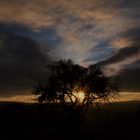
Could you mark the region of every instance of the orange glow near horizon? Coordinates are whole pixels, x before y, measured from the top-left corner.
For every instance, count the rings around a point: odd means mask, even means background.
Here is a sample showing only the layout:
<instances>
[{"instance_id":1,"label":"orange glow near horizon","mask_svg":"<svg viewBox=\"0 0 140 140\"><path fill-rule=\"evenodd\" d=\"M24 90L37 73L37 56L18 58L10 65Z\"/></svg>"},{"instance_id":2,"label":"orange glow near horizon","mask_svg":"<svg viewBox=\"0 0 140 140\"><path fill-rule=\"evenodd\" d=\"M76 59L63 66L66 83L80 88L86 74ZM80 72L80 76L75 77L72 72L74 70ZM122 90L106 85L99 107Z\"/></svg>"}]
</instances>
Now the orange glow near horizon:
<instances>
[{"instance_id":1,"label":"orange glow near horizon","mask_svg":"<svg viewBox=\"0 0 140 140\"><path fill-rule=\"evenodd\" d=\"M33 100L37 97L34 95L14 95L16 96L6 97L0 97L0 101L5 102L17 102L30 103L35 103L35 100Z\"/></svg>"},{"instance_id":2,"label":"orange glow near horizon","mask_svg":"<svg viewBox=\"0 0 140 140\"><path fill-rule=\"evenodd\" d=\"M3 101L6 102L17 102L30 103L34 103L37 101L33 100L37 97L34 95L14 95L16 96L6 97L0 97L0 101L3 102ZM120 98L115 100L116 102L129 101L140 101L140 92L124 92L120 93ZM78 96L79 101L82 102L84 98L84 96L85 96L83 91L77 91L79 92L74 92L74 94L77 98Z\"/></svg>"}]
</instances>

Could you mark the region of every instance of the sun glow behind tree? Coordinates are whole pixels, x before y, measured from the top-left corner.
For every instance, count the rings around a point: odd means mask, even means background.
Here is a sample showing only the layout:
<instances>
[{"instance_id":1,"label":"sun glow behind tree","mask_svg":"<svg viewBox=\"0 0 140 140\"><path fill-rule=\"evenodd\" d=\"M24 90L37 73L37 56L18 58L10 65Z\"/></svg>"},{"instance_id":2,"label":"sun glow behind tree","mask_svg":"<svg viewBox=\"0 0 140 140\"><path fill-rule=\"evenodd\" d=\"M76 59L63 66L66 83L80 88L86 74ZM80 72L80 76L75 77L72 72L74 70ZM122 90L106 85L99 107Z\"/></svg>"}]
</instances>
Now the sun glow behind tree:
<instances>
[{"instance_id":1,"label":"sun glow behind tree","mask_svg":"<svg viewBox=\"0 0 140 140\"><path fill-rule=\"evenodd\" d=\"M77 92L72 93L76 96L80 103L82 103L85 97L85 95L84 91L80 91L78 92Z\"/></svg>"},{"instance_id":2,"label":"sun glow behind tree","mask_svg":"<svg viewBox=\"0 0 140 140\"><path fill-rule=\"evenodd\" d=\"M73 91L71 96L66 95L65 99L66 99L67 102L72 102L70 101L75 102L79 102L77 103L82 104L85 98L85 94L84 90L78 89L80 90L75 90Z\"/></svg>"}]
</instances>

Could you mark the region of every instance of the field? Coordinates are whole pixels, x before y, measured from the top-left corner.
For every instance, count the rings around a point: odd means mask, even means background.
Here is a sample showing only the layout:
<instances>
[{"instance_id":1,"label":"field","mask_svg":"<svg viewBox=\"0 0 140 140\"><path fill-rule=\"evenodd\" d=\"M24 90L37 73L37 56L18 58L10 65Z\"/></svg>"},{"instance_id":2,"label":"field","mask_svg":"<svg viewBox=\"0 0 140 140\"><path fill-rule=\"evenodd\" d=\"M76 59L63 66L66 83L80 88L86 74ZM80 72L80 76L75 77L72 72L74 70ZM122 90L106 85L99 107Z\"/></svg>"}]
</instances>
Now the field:
<instances>
[{"instance_id":1,"label":"field","mask_svg":"<svg viewBox=\"0 0 140 140\"><path fill-rule=\"evenodd\" d=\"M138 139L140 136L139 132L140 120L140 102L136 101L132 101L130 102L120 102L114 103L110 105L102 105L99 109L92 107L85 116L77 120L73 118L71 119L67 117L61 112L54 112L46 108L41 108L36 104L30 104L1 102L0 105L0 139L4 140L7 139L37 139L41 140L41 139L45 140L50 139L89 139L98 140L105 139L109 140L132 139Z\"/></svg>"}]
</instances>

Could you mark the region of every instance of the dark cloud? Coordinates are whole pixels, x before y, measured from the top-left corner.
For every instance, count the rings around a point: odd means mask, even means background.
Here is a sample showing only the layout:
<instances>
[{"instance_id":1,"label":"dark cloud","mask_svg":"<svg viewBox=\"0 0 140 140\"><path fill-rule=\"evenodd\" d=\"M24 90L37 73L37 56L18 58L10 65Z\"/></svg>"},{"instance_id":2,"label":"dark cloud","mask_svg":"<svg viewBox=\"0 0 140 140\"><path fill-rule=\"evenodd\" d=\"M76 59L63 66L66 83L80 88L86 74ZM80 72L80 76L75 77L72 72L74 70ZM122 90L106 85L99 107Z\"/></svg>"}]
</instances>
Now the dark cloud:
<instances>
[{"instance_id":1,"label":"dark cloud","mask_svg":"<svg viewBox=\"0 0 140 140\"><path fill-rule=\"evenodd\" d=\"M3 24L0 24L0 28L3 30L0 30L0 90L9 89L27 89L31 86L31 82L29 78L29 76L30 76L39 70L49 59L46 54L47 53L43 54L40 49L40 44L39 44L35 41L27 37L22 37L24 36L17 35L12 31L8 30L8 26ZM2 94L1 91L0 94ZM10 94L10 93L11 92L7 93Z\"/></svg>"},{"instance_id":2,"label":"dark cloud","mask_svg":"<svg viewBox=\"0 0 140 140\"><path fill-rule=\"evenodd\" d=\"M117 59L117 55L118 57L120 56L118 55L117 54L115 58L113 55L114 59L110 59L103 63L98 63L101 67L103 71L106 71L110 73L114 73L114 71L116 71L118 72L114 74L116 75L112 75L112 78L119 79L120 82L121 80L121 86L120 84L121 90L121 91L130 92L140 92L140 59L131 63L130 64L126 66L122 65L121 67L123 67L121 70L118 65L114 67L113 62L114 64L114 61L118 60L122 60L119 58ZM109 65L109 63L111 63L112 61L112 65ZM104 66L105 64L106 66L106 67ZM119 72L118 69L120 69Z\"/></svg>"},{"instance_id":3,"label":"dark cloud","mask_svg":"<svg viewBox=\"0 0 140 140\"><path fill-rule=\"evenodd\" d=\"M108 59L103 61L98 64L102 65L106 65L113 64L118 62L125 61L125 59L132 57L138 54L139 56L140 52L140 46L132 46L134 47L123 48L118 51L118 52Z\"/></svg>"},{"instance_id":4,"label":"dark cloud","mask_svg":"<svg viewBox=\"0 0 140 140\"><path fill-rule=\"evenodd\" d=\"M116 78L117 76L122 81L122 85L121 86L123 91L132 91L139 92L140 90L140 39L139 41L140 35L140 30L139 28L135 28L127 31L120 37L124 38L128 38L131 45L120 49L108 59L105 60L98 63L102 68L102 69L106 74L111 75Z\"/></svg>"},{"instance_id":5,"label":"dark cloud","mask_svg":"<svg viewBox=\"0 0 140 140\"><path fill-rule=\"evenodd\" d=\"M140 33L140 27L137 27L130 29L125 32L120 36L123 38L127 37L133 42L133 46L135 44L140 44L140 39L139 41ZM140 24L139 23L139 25L140 25Z\"/></svg>"},{"instance_id":6,"label":"dark cloud","mask_svg":"<svg viewBox=\"0 0 140 140\"><path fill-rule=\"evenodd\" d=\"M136 66L135 64L135 68L127 69L124 70L119 73L116 77L120 77L119 78L122 82L121 87L122 91L136 92L140 92L140 67L136 67ZM139 64L140 66L140 63Z\"/></svg>"},{"instance_id":7,"label":"dark cloud","mask_svg":"<svg viewBox=\"0 0 140 140\"><path fill-rule=\"evenodd\" d=\"M125 39L127 39L127 42L130 42L126 44L128 45L127 46L123 46L125 47L119 49L114 53L113 54L111 57L103 61L99 62L99 65L105 66L109 66L110 65L115 66L115 64L123 68L124 67L125 69L125 65L121 65L121 63L124 64L125 62L126 66L128 63L128 65L134 63L140 59L140 39L139 41L140 35L140 28L137 27L137 28L130 29L126 31L121 35L120 34L120 38Z\"/></svg>"}]
</instances>

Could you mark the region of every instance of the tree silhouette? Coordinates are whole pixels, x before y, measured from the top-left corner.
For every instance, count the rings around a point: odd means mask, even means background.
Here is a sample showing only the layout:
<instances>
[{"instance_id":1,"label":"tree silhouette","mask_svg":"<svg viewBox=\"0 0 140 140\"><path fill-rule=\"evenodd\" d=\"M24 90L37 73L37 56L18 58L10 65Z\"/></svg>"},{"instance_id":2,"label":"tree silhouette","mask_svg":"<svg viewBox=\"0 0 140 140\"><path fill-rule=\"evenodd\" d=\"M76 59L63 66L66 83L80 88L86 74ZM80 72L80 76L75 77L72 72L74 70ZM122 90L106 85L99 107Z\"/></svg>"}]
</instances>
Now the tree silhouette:
<instances>
[{"instance_id":1,"label":"tree silhouette","mask_svg":"<svg viewBox=\"0 0 140 140\"><path fill-rule=\"evenodd\" d=\"M37 97L37 101L42 104L46 103L51 106L55 105L59 105L61 107L66 111L71 112L78 113L88 109L89 106L100 101L108 101L111 99L115 98L118 93L118 89L116 85L111 82L111 78L105 76L102 72L96 65L92 65L87 68L81 66L73 63L71 60L59 60L61 61L51 63L51 64L47 65L45 69L39 74L35 80L35 84L33 89L33 93L38 96Z\"/></svg>"}]
</instances>

